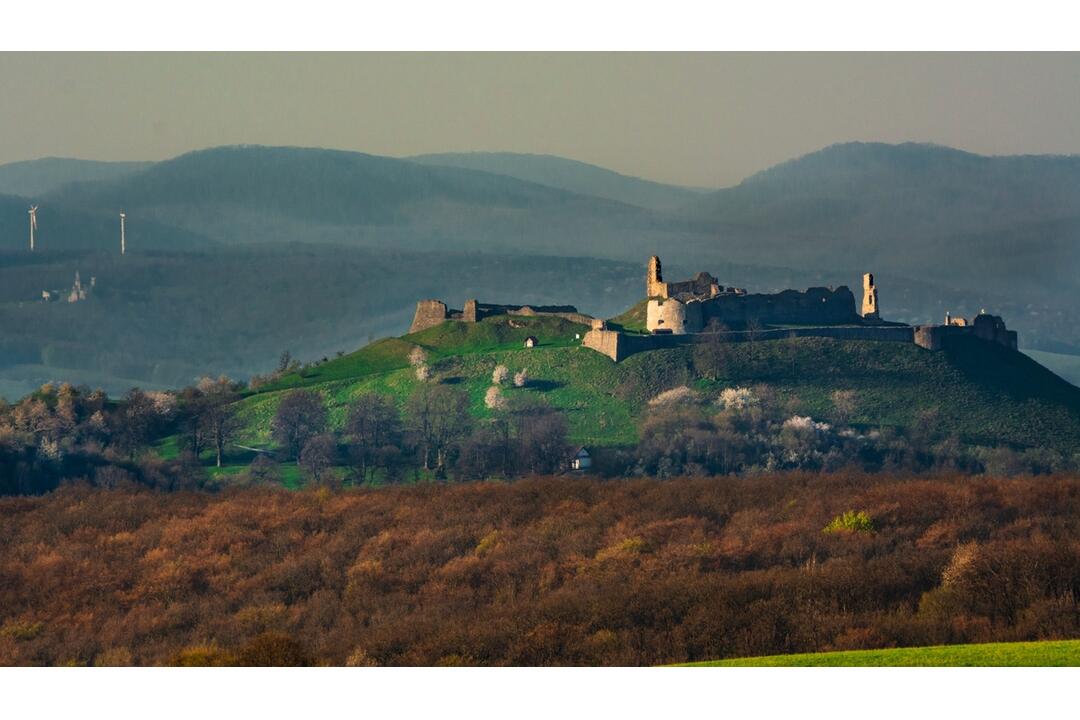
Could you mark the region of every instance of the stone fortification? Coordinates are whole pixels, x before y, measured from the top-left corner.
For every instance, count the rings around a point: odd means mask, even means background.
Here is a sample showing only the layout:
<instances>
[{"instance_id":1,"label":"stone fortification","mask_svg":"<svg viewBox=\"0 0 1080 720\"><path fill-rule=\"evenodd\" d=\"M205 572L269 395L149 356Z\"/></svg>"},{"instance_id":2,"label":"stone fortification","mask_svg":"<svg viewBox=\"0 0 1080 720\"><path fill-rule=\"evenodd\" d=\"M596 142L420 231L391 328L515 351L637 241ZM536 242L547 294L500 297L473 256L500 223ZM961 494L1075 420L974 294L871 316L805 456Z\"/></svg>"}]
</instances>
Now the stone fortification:
<instances>
[{"instance_id":1,"label":"stone fortification","mask_svg":"<svg viewBox=\"0 0 1080 720\"><path fill-rule=\"evenodd\" d=\"M864 273L861 315L857 310L855 295L846 285L837 288L813 287L803 291L789 290L768 294L748 294L745 290L721 285L713 275L703 272L686 281L671 283L663 281L660 257L654 256L649 259L646 281L646 335L607 329L605 322L577 311L574 306L539 306L490 304L468 299L463 310L453 310L440 300L419 301L409 333L416 332L448 321L473 322L500 315L558 317L590 327L581 344L618 362L638 352L715 341L720 327L723 342L740 342L795 337L819 337L847 340L912 343L929 350L941 350L951 337L969 336L1017 350L1017 332L1008 330L1000 317L983 313L970 321L946 315L946 324L913 326L881 320L877 286L873 273Z\"/></svg>"},{"instance_id":2,"label":"stone fortification","mask_svg":"<svg viewBox=\"0 0 1080 720\"><path fill-rule=\"evenodd\" d=\"M761 325L776 324L817 325L861 323L863 319L856 313L854 294L844 286L835 289L823 288L810 288L804 292L788 290L773 294L742 294L726 293L702 299L658 298L650 299L647 304L647 329L652 332L680 334L701 332L712 323L721 323L738 329L754 322Z\"/></svg>"},{"instance_id":3,"label":"stone fortification","mask_svg":"<svg viewBox=\"0 0 1080 720\"><path fill-rule=\"evenodd\" d=\"M892 325L888 326L844 327L807 327L763 330L757 331L730 331L722 333L722 342L735 343L805 337L818 337L842 340L853 340L904 343L913 343L915 327ZM583 337L583 346L595 350L617 362L639 352L713 342L716 338L710 333L633 335L610 330L592 330Z\"/></svg>"},{"instance_id":4,"label":"stone fortification","mask_svg":"<svg viewBox=\"0 0 1080 720\"><path fill-rule=\"evenodd\" d=\"M465 301L464 310L455 310L448 307L445 302L437 300L424 300L418 302L409 333L417 332L440 324L447 321L477 322L489 317L504 315L532 317L546 316L562 318L572 322L591 326L595 319L591 316L578 312L577 308L571 305L554 306L509 305L481 303L474 299Z\"/></svg>"},{"instance_id":5,"label":"stone fortification","mask_svg":"<svg viewBox=\"0 0 1080 720\"><path fill-rule=\"evenodd\" d=\"M874 279L873 273L865 273L863 276L863 291L862 316L864 320L875 321L880 319L880 315L878 303L878 294Z\"/></svg>"},{"instance_id":6,"label":"stone fortification","mask_svg":"<svg viewBox=\"0 0 1080 720\"><path fill-rule=\"evenodd\" d=\"M947 316L945 325L923 325L915 327L914 342L919 346L929 350L941 350L950 338L968 336L995 343L1011 350L1018 350L1018 337L1016 331L1008 330L1003 319L999 316L981 313L969 322L961 318L954 318Z\"/></svg>"},{"instance_id":7,"label":"stone fortification","mask_svg":"<svg viewBox=\"0 0 1080 720\"><path fill-rule=\"evenodd\" d=\"M718 279L706 272L700 272L690 280L672 283L663 281L661 260L658 256L653 256L649 259L646 282L646 298L675 298L686 300L693 298L700 299L714 297L725 293L738 294L746 291L732 287L726 288L719 284Z\"/></svg>"},{"instance_id":8,"label":"stone fortification","mask_svg":"<svg viewBox=\"0 0 1080 720\"><path fill-rule=\"evenodd\" d=\"M445 322L451 316L451 312L444 302L437 300L422 300L417 303L416 310L408 333L414 333Z\"/></svg>"}]
</instances>

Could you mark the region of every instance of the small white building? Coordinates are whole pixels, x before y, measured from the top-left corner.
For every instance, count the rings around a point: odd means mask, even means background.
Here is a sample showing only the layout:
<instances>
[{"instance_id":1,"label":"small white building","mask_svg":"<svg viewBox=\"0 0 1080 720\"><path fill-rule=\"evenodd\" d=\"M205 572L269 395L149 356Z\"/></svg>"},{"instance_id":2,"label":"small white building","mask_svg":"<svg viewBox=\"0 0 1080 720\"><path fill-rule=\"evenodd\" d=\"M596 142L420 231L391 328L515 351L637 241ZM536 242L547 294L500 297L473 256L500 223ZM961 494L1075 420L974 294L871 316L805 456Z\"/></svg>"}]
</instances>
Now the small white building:
<instances>
[{"instance_id":1,"label":"small white building","mask_svg":"<svg viewBox=\"0 0 1080 720\"><path fill-rule=\"evenodd\" d=\"M536 347L538 343L538 339L534 336L528 336L524 342L524 348L531 348Z\"/></svg>"},{"instance_id":2,"label":"small white building","mask_svg":"<svg viewBox=\"0 0 1080 720\"><path fill-rule=\"evenodd\" d=\"M571 460L571 469L576 470L586 470L590 468L592 463L590 454L586 447L580 447L573 456Z\"/></svg>"}]
</instances>

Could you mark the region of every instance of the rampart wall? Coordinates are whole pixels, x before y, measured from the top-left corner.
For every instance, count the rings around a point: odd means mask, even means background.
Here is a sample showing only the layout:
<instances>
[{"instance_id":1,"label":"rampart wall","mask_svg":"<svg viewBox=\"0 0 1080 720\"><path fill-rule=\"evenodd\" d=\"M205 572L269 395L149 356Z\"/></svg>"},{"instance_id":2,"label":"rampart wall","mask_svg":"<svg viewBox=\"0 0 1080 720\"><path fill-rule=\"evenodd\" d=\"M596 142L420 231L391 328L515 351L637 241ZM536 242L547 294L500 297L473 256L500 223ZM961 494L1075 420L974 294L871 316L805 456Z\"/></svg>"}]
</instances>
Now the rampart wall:
<instances>
[{"instance_id":1,"label":"rampart wall","mask_svg":"<svg viewBox=\"0 0 1080 720\"><path fill-rule=\"evenodd\" d=\"M529 317L549 316L562 318L575 323L591 326L594 320L592 316L578 312L577 308L571 305L553 306L508 305L484 303L471 299L466 302L462 311L451 309L443 302L438 300L425 300L418 302L413 321L410 326L409 333L417 332L447 321L477 322L489 317L505 315Z\"/></svg>"},{"instance_id":2,"label":"rampart wall","mask_svg":"<svg viewBox=\"0 0 1080 720\"><path fill-rule=\"evenodd\" d=\"M772 340L795 337L820 337L844 340L855 340L906 343L914 342L914 328L907 326L871 326L867 327L807 327L787 329L773 329L754 332L744 331L723 332L723 342L742 342ZM609 357L617 362L639 352L712 342L715 338L711 333L634 335L608 330L591 330L583 337L583 345Z\"/></svg>"},{"instance_id":3,"label":"rampart wall","mask_svg":"<svg viewBox=\"0 0 1080 720\"><path fill-rule=\"evenodd\" d=\"M804 292L788 290L773 294L724 295L700 301L702 320L706 327L712 319L728 325L743 325L752 321L764 324L836 324L861 322L860 316L856 312L855 298L850 289L844 286L832 290L822 287L810 288Z\"/></svg>"}]
</instances>

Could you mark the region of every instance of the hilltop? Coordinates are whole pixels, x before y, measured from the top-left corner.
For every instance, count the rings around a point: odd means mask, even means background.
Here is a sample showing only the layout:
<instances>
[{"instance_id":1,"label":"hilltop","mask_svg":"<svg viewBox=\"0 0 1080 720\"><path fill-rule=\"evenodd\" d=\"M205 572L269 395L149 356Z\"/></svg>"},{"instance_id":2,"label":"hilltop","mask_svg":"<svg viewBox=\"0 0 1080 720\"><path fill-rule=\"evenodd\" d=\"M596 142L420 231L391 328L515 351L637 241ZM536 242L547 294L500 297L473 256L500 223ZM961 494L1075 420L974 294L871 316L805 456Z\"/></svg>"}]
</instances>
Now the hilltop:
<instances>
[{"instance_id":1,"label":"hilltop","mask_svg":"<svg viewBox=\"0 0 1080 720\"><path fill-rule=\"evenodd\" d=\"M844 143L791 160L751 176L736 186L716 191L690 204L687 214L718 229L718 236L738 237L747 241L730 248L733 261L754 261L767 254L783 254L788 264L817 267L842 262L848 266L869 267L986 293L997 280L1014 292L1045 300L1049 288L1079 290L1073 269L1079 258L1080 156L982 156L940 146L920 144Z\"/></svg>"},{"instance_id":2,"label":"hilltop","mask_svg":"<svg viewBox=\"0 0 1080 720\"><path fill-rule=\"evenodd\" d=\"M0 194L27 196L35 196L48 194L70 183L117 179L148 167L153 163L147 162L109 162L50 157L33 160L8 163L0 165Z\"/></svg>"},{"instance_id":3,"label":"hilltop","mask_svg":"<svg viewBox=\"0 0 1080 720\"><path fill-rule=\"evenodd\" d=\"M466 168L508 176L581 194L609 199L656 210L672 210L689 203L704 194L707 190L660 183L626 175L593 165L557 156L501 152L470 152L466 153L442 153L411 156L405 159L424 164Z\"/></svg>"},{"instance_id":4,"label":"hilltop","mask_svg":"<svg viewBox=\"0 0 1080 720\"><path fill-rule=\"evenodd\" d=\"M671 388L686 385L713 400L726 387L767 384L794 413L829 422L839 421L831 393L852 389L860 400L850 423L858 427L911 431L931 413L944 432L974 445L1003 445L1019 449L1043 447L1067 454L1080 451L1080 391L1027 357L971 338L956 342L943 352L929 352L915 346L881 342L801 338L730 344L722 373L707 378L695 363L695 348L685 347L641 352L618 364L580 345L579 336L588 328L556 318L526 318L501 316L474 323L450 322L409 335L381 340L345 356L284 376L252 392L241 404L245 427L242 444L270 445L269 421L285 392L299 388L318 390L328 402L332 424L341 427L349 401L368 391L385 394L401 405L419 383L408 357L416 346L427 350L434 383L448 383L469 393L471 412L477 419L491 415L483 400L496 364L527 371L531 386L507 392L544 401L566 413L572 442L597 447L625 447L638 442L650 399ZM527 349L521 345L528 335L540 337L539 347Z\"/></svg>"}]
</instances>

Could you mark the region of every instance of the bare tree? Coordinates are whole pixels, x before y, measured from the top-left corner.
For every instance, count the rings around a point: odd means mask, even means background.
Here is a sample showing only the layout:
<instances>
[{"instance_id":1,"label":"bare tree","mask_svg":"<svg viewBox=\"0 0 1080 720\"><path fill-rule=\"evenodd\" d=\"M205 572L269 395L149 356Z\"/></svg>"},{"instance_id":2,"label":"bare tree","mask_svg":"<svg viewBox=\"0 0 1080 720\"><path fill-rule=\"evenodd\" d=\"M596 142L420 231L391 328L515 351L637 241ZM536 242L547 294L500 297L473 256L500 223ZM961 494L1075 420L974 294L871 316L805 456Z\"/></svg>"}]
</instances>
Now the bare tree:
<instances>
[{"instance_id":1,"label":"bare tree","mask_svg":"<svg viewBox=\"0 0 1080 720\"><path fill-rule=\"evenodd\" d=\"M228 378L222 378L206 396L207 400L204 406L202 421L206 434L215 450L216 467L221 467L225 448L235 437L243 426L236 412L235 403L237 396L236 389Z\"/></svg>"},{"instance_id":2,"label":"bare tree","mask_svg":"<svg viewBox=\"0 0 1080 720\"><path fill-rule=\"evenodd\" d=\"M858 399L857 393L853 390L837 390L832 393L831 398L834 409L834 415L836 423L845 425L849 423L857 409Z\"/></svg>"},{"instance_id":3,"label":"bare tree","mask_svg":"<svg viewBox=\"0 0 1080 720\"><path fill-rule=\"evenodd\" d=\"M402 441L402 427L400 415L396 406L390 399L376 393L367 393L357 398L350 406L345 427L346 437L349 443L350 454L359 471L361 479L365 481L369 478L370 470L385 464L401 453L388 452L389 448L399 448Z\"/></svg>"},{"instance_id":4,"label":"bare tree","mask_svg":"<svg viewBox=\"0 0 1080 720\"><path fill-rule=\"evenodd\" d=\"M290 457L296 457L299 463L300 452L310 438L324 431L327 423L327 412L321 394L306 390L296 390L282 399L271 425L273 438L286 449Z\"/></svg>"},{"instance_id":5,"label":"bare tree","mask_svg":"<svg viewBox=\"0 0 1080 720\"><path fill-rule=\"evenodd\" d=\"M458 441L469 434L471 423L467 393L442 385L420 385L410 398L406 407L413 433L417 436L423 458L424 469L434 469L441 475L445 470L449 452Z\"/></svg>"},{"instance_id":6,"label":"bare tree","mask_svg":"<svg viewBox=\"0 0 1080 720\"><path fill-rule=\"evenodd\" d=\"M515 414L517 428L518 460L522 470L533 473L552 473L565 466L569 456L568 427L565 414L545 404L536 403L521 407Z\"/></svg>"},{"instance_id":7,"label":"bare tree","mask_svg":"<svg viewBox=\"0 0 1080 720\"><path fill-rule=\"evenodd\" d=\"M251 482L258 484L272 484L281 481L281 472L277 462L266 454L260 453L256 457L250 464L248 470L248 476Z\"/></svg>"},{"instance_id":8,"label":"bare tree","mask_svg":"<svg viewBox=\"0 0 1080 720\"><path fill-rule=\"evenodd\" d=\"M699 374L709 379L716 380L723 377L728 365L729 346L728 341L729 328L716 318L712 318L704 333L704 342L695 345L693 356L694 365Z\"/></svg>"},{"instance_id":9,"label":"bare tree","mask_svg":"<svg viewBox=\"0 0 1080 720\"><path fill-rule=\"evenodd\" d=\"M761 322L756 318L749 318L745 324L745 331L747 340L749 344L749 354L752 361L756 358L756 343L760 338L763 328Z\"/></svg>"},{"instance_id":10,"label":"bare tree","mask_svg":"<svg viewBox=\"0 0 1080 720\"><path fill-rule=\"evenodd\" d=\"M112 435L122 449L132 458L140 447L148 442L158 426L159 416L153 402L144 392L137 388L133 388L125 395L121 409L110 415L113 424Z\"/></svg>"},{"instance_id":11,"label":"bare tree","mask_svg":"<svg viewBox=\"0 0 1080 720\"><path fill-rule=\"evenodd\" d=\"M337 458L337 445L333 436L329 434L319 434L311 437L304 445L299 457L299 463L301 467L315 483L322 483L331 480L330 468L334 465Z\"/></svg>"}]
</instances>

